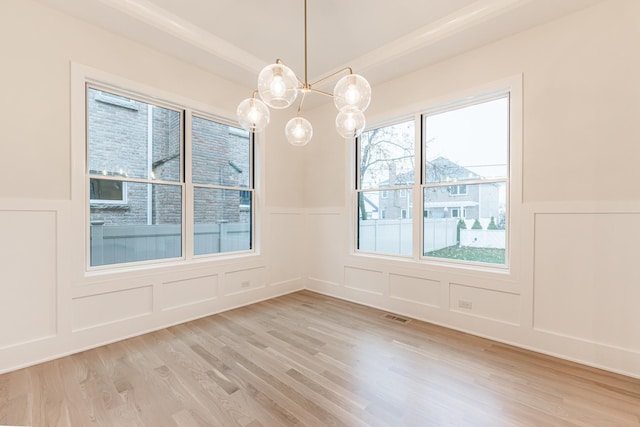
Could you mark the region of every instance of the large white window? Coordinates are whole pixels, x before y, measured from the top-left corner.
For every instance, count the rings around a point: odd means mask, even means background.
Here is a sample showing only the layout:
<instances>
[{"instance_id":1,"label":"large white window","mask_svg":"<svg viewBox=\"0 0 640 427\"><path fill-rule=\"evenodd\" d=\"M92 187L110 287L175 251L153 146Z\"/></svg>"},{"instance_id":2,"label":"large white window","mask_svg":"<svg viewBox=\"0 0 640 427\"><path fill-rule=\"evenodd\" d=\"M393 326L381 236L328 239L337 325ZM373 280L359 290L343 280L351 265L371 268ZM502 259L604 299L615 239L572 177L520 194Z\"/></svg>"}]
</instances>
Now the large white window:
<instances>
[{"instance_id":1,"label":"large white window","mask_svg":"<svg viewBox=\"0 0 640 427\"><path fill-rule=\"evenodd\" d=\"M89 267L174 259L186 259L200 255L252 250L253 142L250 134L219 119L194 114L187 106L160 102L95 84L87 84L86 89L86 174L89 227ZM184 230L193 230L188 236Z\"/></svg>"},{"instance_id":2,"label":"large white window","mask_svg":"<svg viewBox=\"0 0 640 427\"><path fill-rule=\"evenodd\" d=\"M415 260L436 261L503 267L509 266L509 229L512 171L510 163L512 116L509 89L484 95L473 96L416 114L412 120L367 130L357 142L357 178L354 203L357 211L357 225L356 252L412 256ZM421 207L414 211L411 197L420 194ZM416 133L421 140L415 142Z\"/></svg>"}]
</instances>

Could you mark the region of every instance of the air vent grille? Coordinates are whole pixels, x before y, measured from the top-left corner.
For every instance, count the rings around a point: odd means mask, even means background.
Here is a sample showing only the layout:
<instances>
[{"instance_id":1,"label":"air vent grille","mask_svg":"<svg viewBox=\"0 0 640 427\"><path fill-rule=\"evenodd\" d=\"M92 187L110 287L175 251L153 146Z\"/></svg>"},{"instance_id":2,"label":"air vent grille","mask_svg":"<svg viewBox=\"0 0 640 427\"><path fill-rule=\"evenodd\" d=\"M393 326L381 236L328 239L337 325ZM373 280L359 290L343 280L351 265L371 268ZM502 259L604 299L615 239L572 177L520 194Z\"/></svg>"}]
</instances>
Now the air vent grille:
<instances>
[{"instance_id":1,"label":"air vent grille","mask_svg":"<svg viewBox=\"0 0 640 427\"><path fill-rule=\"evenodd\" d=\"M410 320L393 314L388 314L388 313L384 315L384 318L400 323L408 323L409 321Z\"/></svg>"}]
</instances>

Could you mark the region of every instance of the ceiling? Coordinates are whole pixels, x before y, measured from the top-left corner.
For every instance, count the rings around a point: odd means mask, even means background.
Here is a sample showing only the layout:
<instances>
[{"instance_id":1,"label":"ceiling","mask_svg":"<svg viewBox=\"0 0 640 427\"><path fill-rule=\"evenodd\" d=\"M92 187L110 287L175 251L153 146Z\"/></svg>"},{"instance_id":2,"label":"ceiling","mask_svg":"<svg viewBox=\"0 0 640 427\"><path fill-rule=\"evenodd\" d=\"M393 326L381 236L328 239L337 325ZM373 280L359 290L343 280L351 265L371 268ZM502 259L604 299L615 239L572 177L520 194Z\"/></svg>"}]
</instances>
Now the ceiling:
<instances>
[{"instance_id":1,"label":"ceiling","mask_svg":"<svg viewBox=\"0 0 640 427\"><path fill-rule=\"evenodd\" d=\"M589 6L602 0L308 0L308 81L312 82L327 74L350 65L355 73L362 74L374 85L441 60ZM38 0L39 2L199 66L227 79L253 89L259 69L278 58L291 67L300 78L304 80L304 0Z\"/></svg>"}]
</instances>

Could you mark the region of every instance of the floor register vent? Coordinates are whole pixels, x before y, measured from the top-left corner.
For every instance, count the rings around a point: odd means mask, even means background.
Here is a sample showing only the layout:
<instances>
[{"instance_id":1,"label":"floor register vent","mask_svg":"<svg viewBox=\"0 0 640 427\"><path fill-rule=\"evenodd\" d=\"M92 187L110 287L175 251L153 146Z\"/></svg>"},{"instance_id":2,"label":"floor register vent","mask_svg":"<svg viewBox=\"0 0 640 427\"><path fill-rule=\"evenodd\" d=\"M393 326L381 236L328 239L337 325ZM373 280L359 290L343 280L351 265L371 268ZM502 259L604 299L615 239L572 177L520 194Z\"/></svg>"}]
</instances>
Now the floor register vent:
<instances>
[{"instance_id":1,"label":"floor register vent","mask_svg":"<svg viewBox=\"0 0 640 427\"><path fill-rule=\"evenodd\" d=\"M408 323L409 321L410 320L393 314L386 314L383 316L387 319L395 321L401 323Z\"/></svg>"}]
</instances>

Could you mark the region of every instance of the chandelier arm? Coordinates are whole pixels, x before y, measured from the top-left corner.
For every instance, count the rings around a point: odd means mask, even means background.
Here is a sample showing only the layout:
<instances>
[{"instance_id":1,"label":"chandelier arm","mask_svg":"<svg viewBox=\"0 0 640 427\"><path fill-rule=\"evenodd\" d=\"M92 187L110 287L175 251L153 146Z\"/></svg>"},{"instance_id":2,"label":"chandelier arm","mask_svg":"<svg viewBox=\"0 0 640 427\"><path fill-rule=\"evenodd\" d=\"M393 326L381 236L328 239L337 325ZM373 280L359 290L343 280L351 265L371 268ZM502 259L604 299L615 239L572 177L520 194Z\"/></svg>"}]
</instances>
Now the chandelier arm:
<instances>
[{"instance_id":1,"label":"chandelier arm","mask_svg":"<svg viewBox=\"0 0 640 427\"><path fill-rule=\"evenodd\" d=\"M309 88L309 91L315 93L326 96L330 97L334 97L334 95L328 92L318 90L313 88Z\"/></svg>"},{"instance_id":2,"label":"chandelier arm","mask_svg":"<svg viewBox=\"0 0 640 427\"><path fill-rule=\"evenodd\" d=\"M339 70L320 79L315 82L312 83L308 86L313 86L325 81L337 75L346 71L349 73L347 74L353 74L352 68L350 67L346 67L344 68Z\"/></svg>"},{"instance_id":3,"label":"chandelier arm","mask_svg":"<svg viewBox=\"0 0 640 427\"><path fill-rule=\"evenodd\" d=\"M306 91L303 91L302 94L301 100L297 111L297 115L299 115L303 105L306 95Z\"/></svg>"}]
</instances>

